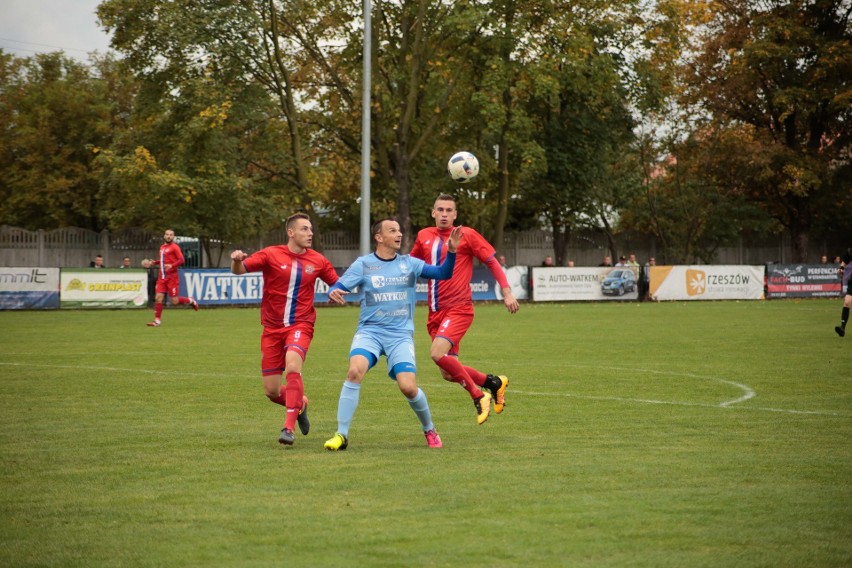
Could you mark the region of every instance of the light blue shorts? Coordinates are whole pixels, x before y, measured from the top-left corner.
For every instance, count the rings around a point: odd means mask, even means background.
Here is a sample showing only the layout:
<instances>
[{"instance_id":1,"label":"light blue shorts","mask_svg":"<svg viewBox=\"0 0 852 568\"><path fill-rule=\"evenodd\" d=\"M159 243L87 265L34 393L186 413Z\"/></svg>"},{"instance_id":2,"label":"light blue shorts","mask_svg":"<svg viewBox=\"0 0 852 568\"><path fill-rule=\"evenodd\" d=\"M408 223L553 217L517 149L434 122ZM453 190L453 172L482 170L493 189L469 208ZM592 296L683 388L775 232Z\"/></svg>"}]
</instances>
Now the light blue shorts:
<instances>
[{"instance_id":1,"label":"light blue shorts","mask_svg":"<svg viewBox=\"0 0 852 568\"><path fill-rule=\"evenodd\" d=\"M383 330L375 330L359 328L353 338L350 350L350 357L354 355L362 355L368 359L370 368L376 365L380 356L385 354L389 371L388 375L394 380L399 372L409 372L416 373L416 363L413 332L402 332Z\"/></svg>"}]
</instances>

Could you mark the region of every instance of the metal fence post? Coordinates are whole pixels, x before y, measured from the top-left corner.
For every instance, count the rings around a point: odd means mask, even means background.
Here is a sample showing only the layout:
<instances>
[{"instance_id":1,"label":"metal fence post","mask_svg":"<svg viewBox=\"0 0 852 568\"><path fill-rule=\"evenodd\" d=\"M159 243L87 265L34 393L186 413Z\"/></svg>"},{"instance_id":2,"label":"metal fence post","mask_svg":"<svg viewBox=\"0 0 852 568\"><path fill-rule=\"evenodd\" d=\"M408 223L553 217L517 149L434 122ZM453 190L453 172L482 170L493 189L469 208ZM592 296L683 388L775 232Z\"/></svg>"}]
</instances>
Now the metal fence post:
<instances>
[{"instance_id":1,"label":"metal fence post","mask_svg":"<svg viewBox=\"0 0 852 568\"><path fill-rule=\"evenodd\" d=\"M42 229L37 229L37 256L38 262L37 266L45 266L45 231Z\"/></svg>"}]
</instances>

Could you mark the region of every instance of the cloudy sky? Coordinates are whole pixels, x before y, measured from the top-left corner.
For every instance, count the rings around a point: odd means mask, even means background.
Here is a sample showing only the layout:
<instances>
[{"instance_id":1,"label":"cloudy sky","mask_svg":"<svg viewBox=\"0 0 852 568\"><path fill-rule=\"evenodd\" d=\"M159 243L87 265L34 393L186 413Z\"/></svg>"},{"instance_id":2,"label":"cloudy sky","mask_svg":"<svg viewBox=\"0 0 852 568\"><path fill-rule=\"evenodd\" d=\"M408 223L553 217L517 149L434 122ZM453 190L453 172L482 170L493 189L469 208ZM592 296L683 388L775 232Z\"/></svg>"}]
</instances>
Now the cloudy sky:
<instances>
[{"instance_id":1,"label":"cloudy sky","mask_svg":"<svg viewBox=\"0 0 852 568\"><path fill-rule=\"evenodd\" d=\"M108 52L109 36L98 27L95 11L101 0L0 0L0 47L6 52L22 57L32 56L36 53L50 52L61 50L68 56L83 61L87 60L87 53L93 51Z\"/></svg>"}]
</instances>

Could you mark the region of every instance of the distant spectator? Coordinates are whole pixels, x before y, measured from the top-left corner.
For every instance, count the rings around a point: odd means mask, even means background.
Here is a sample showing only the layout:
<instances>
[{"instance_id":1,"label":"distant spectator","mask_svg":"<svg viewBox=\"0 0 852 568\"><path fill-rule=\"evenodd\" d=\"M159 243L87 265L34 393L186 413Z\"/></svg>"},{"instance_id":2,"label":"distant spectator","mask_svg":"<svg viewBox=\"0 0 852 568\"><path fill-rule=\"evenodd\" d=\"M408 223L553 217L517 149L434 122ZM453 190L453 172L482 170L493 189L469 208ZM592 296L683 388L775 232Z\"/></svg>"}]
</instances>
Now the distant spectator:
<instances>
[{"instance_id":1,"label":"distant spectator","mask_svg":"<svg viewBox=\"0 0 852 568\"><path fill-rule=\"evenodd\" d=\"M844 337L847 324L849 318L850 308L852 308L852 249L847 249L846 253L839 264L841 265L841 293L844 298L840 321L840 325L835 327L835 331L840 337Z\"/></svg>"},{"instance_id":2,"label":"distant spectator","mask_svg":"<svg viewBox=\"0 0 852 568\"><path fill-rule=\"evenodd\" d=\"M90 262L90 267L92 268L103 269L104 267L104 260L102 255L96 255L93 261Z\"/></svg>"},{"instance_id":3,"label":"distant spectator","mask_svg":"<svg viewBox=\"0 0 852 568\"><path fill-rule=\"evenodd\" d=\"M825 265L828 264L828 259L827 255L823 255L820 257L819 264Z\"/></svg>"},{"instance_id":4,"label":"distant spectator","mask_svg":"<svg viewBox=\"0 0 852 568\"><path fill-rule=\"evenodd\" d=\"M628 257L626 265L631 268L637 280L640 281L641 273L641 265L637 262L635 254L631 253Z\"/></svg>"},{"instance_id":5,"label":"distant spectator","mask_svg":"<svg viewBox=\"0 0 852 568\"><path fill-rule=\"evenodd\" d=\"M554 263L553 258L551 255L547 255L544 259L542 263L543 268L544 267L550 267L554 266Z\"/></svg>"},{"instance_id":6,"label":"distant spectator","mask_svg":"<svg viewBox=\"0 0 852 568\"><path fill-rule=\"evenodd\" d=\"M604 256L602 261L599 265L599 266L604 267L609 267L613 266L612 264L612 260L610 256Z\"/></svg>"},{"instance_id":7,"label":"distant spectator","mask_svg":"<svg viewBox=\"0 0 852 568\"><path fill-rule=\"evenodd\" d=\"M569 267L575 267L575 261L573 260L568 260L566 266Z\"/></svg>"},{"instance_id":8,"label":"distant spectator","mask_svg":"<svg viewBox=\"0 0 852 568\"><path fill-rule=\"evenodd\" d=\"M126 256L122 259L122 263L119 268L123 269L127 269L131 268L131 261L130 257Z\"/></svg>"},{"instance_id":9,"label":"distant spectator","mask_svg":"<svg viewBox=\"0 0 852 568\"><path fill-rule=\"evenodd\" d=\"M614 266L619 267L628 267L629 265L627 261L627 257L623 255L619 257L619 262Z\"/></svg>"},{"instance_id":10,"label":"distant spectator","mask_svg":"<svg viewBox=\"0 0 852 568\"><path fill-rule=\"evenodd\" d=\"M504 271L507 267L506 262L506 259L504 255L499 255L498 258L498 262L500 266L504 268Z\"/></svg>"},{"instance_id":11,"label":"distant spectator","mask_svg":"<svg viewBox=\"0 0 852 568\"><path fill-rule=\"evenodd\" d=\"M656 266L656 262L654 257L650 257L648 261L643 268L641 277L639 281L639 294L640 302L650 298L649 296L650 288L650 277L651 267Z\"/></svg>"},{"instance_id":12,"label":"distant spectator","mask_svg":"<svg viewBox=\"0 0 852 568\"><path fill-rule=\"evenodd\" d=\"M838 265L839 265L843 264L840 256L836 256L834 259L833 264Z\"/></svg>"}]
</instances>

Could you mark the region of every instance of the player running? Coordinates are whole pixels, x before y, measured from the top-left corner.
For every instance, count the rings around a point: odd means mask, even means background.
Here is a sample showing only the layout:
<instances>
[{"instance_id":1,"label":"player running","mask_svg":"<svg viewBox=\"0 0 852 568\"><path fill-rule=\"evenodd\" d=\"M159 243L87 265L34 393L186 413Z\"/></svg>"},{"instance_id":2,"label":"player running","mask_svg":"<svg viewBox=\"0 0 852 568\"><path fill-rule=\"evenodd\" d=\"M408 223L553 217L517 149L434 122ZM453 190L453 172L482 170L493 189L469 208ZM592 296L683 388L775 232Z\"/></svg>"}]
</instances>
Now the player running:
<instances>
[{"instance_id":1,"label":"player running","mask_svg":"<svg viewBox=\"0 0 852 568\"><path fill-rule=\"evenodd\" d=\"M376 245L376 252L358 258L329 291L329 300L344 304L344 295L358 286L362 292L359 323L351 344L349 367L339 398L337 415L338 427L336 434L324 444L329 451L345 450L348 445L349 429L359 402L361 382L366 374L378 361L381 355L386 355L389 376L395 381L420 421L429 448L442 448L442 442L434 426L426 395L417 385L413 319L416 295L416 281L419 276L437 279L445 279L451 277L455 260L455 251L463 235L461 227L454 229L448 236L446 260L439 266L431 266L418 259L399 254L403 236L398 222L392 219L384 219L372 225L372 232Z\"/></svg>"},{"instance_id":2,"label":"player running","mask_svg":"<svg viewBox=\"0 0 852 568\"><path fill-rule=\"evenodd\" d=\"M318 278L331 286L337 282L338 276L327 258L311 249L313 232L309 215L298 213L288 218L286 222L288 241L286 245L270 246L249 256L241 250L231 252L231 272L238 275L253 272L263 272L263 292L260 315L263 328L261 339L261 371L265 393L269 400L286 408L286 418L278 440L280 444L291 445L295 442L294 428L297 421L302 435L307 435L310 428L307 412L308 399L304 394L302 367L313 336L316 311L314 304L315 283ZM287 380L282 393L283 378Z\"/></svg>"},{"instance_id":3,"label":"player running","mask_svg":"<svg viewBox=\"0 0 852 568\"><path fill-rule=\"evenodd\" d=\"M427 329L432 341L430 356L440 369L444 379L459 384L468 391L474 403L478 424L483 424L489 416L492 397L494 401L494 411L499 414L503 411L505 403L505 391L509 382L507 376L486 374L463 364L458 359L461 340L473 322L474 310L470 285L473 269L473 258L477 259L488 267L502 290L504 304L510 313L517 313L520 305L513 295L504 271L495 257L495 250L480 233L466 227L464 240L457 250L456 268L451 279L441 282L430 280L428 286L429 317L427 323ZM419 231L410 255L436 265L443 260L447 251L446 241L451 233L457 214L455 198L446 194L440 194L436 199L432 211L436 226ZM481 391L480 386L490 390L491 394Z\"/></svg>"},{"instance_id":4,"label":"player running","mask_svg":"<svg viewBox=\"0 0 852 568\"><path fill-rule=\"evenodd\" d=\"M146 324L151 327L160 327L163 308L163 301L167 293L172 305L189 304L196 312L200 307L194 298L179 296L179 288L180 284L178 268L184 264L185 260L180 247L174 240L176 235L172 229L166 229L163 238L164 242L159 249L159 258L155 260L149 259L143 260L141 264L146 269L153 266L159 268L155 291L154 320Z\"/></svg>"}]
</instances>

